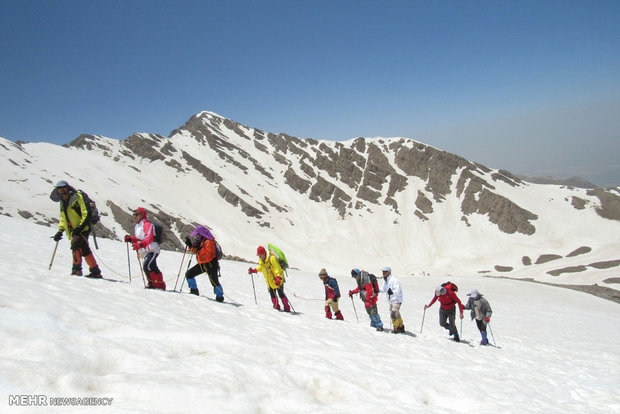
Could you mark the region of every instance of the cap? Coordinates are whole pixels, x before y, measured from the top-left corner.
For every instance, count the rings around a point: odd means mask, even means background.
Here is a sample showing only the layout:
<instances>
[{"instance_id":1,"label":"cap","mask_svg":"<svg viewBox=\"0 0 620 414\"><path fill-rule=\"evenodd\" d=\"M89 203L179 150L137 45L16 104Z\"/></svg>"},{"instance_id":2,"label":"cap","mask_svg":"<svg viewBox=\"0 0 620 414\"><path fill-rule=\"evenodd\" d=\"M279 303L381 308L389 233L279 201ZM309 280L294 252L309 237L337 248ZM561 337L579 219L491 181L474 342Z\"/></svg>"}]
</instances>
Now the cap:
<instances>
[{"instance_id":1,"label":"cap","mask_svg":"<svg viewBox=\"0 0 620 414\"><path fill-rule=\"evenodd\" d=\"M266 255L266 251L264 247L262 246L258 246L257 251L257 256L259 256Z\"/></svg>"},{"instance_id":2,"label":"cap","mask_svg":"<svg viewBox=\"0 0 620 414\"><path fill-rule=\"evenodd\" d=\"M441 296L446 293L446 289L442 286L438 286L435 290L435 295L437 296Z\"/></svg>"},{"instance_id":3,"label":"cap","mask_svg":"<svg viewBox=\"0 0 620 414\"><path fill-rule=\"evenodd\" d=\"M135 209L133 214L136 215L140 215L142 219L146 218L147 214L146 210L144 208L140 207L136 209Z\"/></svg>"},{"instance_id":4,"label":"cap","mask_svg":"<svg viewBox=\"0 0 620 414\"><path fill-rule=\"evenodd\" d=\"M56 183L55 188L65 187L69 185L67 181L63 180L61 180Z\"/></svg>"},{"instance_id":5,"label":"cap","mask_svg":"<svg viewBox=\"0 0 620 414\"><path fill-rule=\"evenodd\" d=\"M327 277L328 275L328 274L325 268L322 268L319 273L319 277Z\"/></svg>"},{"instance_id":6,"label":"cap","mask_svg":"<svg viewBox=\"0 0 620 414\"><path fill-rule=\"evenodd\" d=\"M475 299L479 297L480 295L480 293L475 289L474 289L469 293L466 295L469 296Z\"/></svg>"},{"instance_id":7,"label":"cap","mask_svg":"<svg viewBox=\"0 0 620 414\"><path fill-rule=\"evenodd\" d=\"M361 275L361 273L359 269L356 268L351 270L351 276L353 277Z\"/></svg>"},{"instance_id":8,"label":"cap","mask_svg":"<svg viewBox=\"0 0 620 414\"><path fill-rule=\"evenodd\" d=\"M390 272L391 274L391 268L388 266L386 266L382 268L382 271L385 272Z\"/></svg>"}]
</instances>

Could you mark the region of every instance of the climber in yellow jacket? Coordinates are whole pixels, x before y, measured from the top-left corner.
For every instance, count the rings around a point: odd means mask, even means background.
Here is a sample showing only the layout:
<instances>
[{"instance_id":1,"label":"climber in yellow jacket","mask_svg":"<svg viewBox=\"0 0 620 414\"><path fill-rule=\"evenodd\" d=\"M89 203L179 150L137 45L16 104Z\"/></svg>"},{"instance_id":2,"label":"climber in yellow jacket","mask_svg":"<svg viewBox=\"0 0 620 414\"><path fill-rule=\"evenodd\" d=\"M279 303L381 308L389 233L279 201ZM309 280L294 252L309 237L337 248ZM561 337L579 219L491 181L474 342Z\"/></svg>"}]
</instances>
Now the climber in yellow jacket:
<instances>
[{"instance_id":1,"label":"climber in yellow jacket","mask_svg":"<svg viewBox=\"0 0 620 414\"><path fill-rule=\"evenodd\" d=\"M51 199L60 203L60 213L59 230L53 237L54 241L58 241L62 238L63 230L71 242L71 247L73 259L72 275L78 276L82 276L82 257L88 263L90 273L86 277L97 278L101 278L101 272L98 266L95 258L89 246L88 237L91 231L91 224L88 210L85 203L84 197L80 191L73 188L65 181L61 180L56 185L50 196Z\"/></svg>"},{"instance_id":2,"label":"climber in yellow jacket","mask_svg":"<svg viewBox=\"0 0 620 414\"><path fill-rule=\"evenodd\" d=\"M259 262L257 268L249 268L248 272L252 277L252 274L261 271L265 278L274 309L280 310L280 306L278 302L278 295L282 301L285 312L290 312L290 305L285 293L284 292L284 285L285 281L284 276L284 272L276 256L270 252L268 257L265 249L262 245L257 248L257 255L259 258Z\"/></svg>"}]
</instances>

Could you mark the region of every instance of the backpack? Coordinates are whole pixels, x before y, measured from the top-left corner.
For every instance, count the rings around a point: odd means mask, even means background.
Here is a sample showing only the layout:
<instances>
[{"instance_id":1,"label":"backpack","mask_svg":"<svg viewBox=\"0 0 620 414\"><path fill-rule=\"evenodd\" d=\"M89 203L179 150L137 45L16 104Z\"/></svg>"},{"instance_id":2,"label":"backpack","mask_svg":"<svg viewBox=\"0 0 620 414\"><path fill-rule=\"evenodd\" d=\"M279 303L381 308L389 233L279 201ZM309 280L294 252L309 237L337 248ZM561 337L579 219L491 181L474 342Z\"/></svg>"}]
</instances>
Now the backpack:
<instances>
[{"instance_id":1,"label":"backpack","mask_svg":"<svg viewBox=\"0 0 620 414\"><path fill-rule=\"evenodd\" d=\"M162 224L158 222L154 221L150 221L154 228L154 241L158 243L159 244L163 243L166 239L166 236L164 228Z\"/></svg>"},{"instance_id":2,"label":"backpack","mask_svg":"<svg viewBox=\"0 0 620 414\"><path fill-rule=\"evenodd\" d=\"M285 255L284 254L280 249L275 246L271 244L268 244L268 248L270 252L276 256L283 270L289 267L289 265Z\"/></svg>"},{"instance_id":3,"label":"backpack","mask_svg":"<svg viewBox=\"0 0 620 414\"><path fill-rule=\"evenodd\" d=\"M97 224L100 220L100 215L97 207L95 202L82 190L77 191L82 195L84 202L86 206L88 216L87 218L87 222L92 225Z\"/></svg>"},{"instance_id":4,"label":"backpack","mask_svg":"<svg viewBox=\"0 0 620 414\"><path fill-rule=\"evenodd\" d=\"M454 292L458 292L458 288L457 285L449 281L448 282L442 283L442 285L441 286L451 290Z\"/></svg>"},{"instance_id":5,"label":"backpack","mask_svg":"<svg viewBox=\"0 0 620 414\"><path fill-rule=\"evenodd\" d=\"M370 278L370 281L373 288L373 290L375 294L379 294L380 292L377 279L375 275L373 274L369 274Z\"/></svg>"},{"instance_id":6,"label":"backpack","mask_svg":"<svg viewBox=\"0 0 620 414\"><path fill-rule=\"evenodd\" d=\"M220 244L216 241L215 242L216 254L216 258L219 260L221 260L223 256L223 251Z\"/></svg>"},{"instance_id":7,"label":"backpack","mask_svg":"<svg viewBox=\"0 0 620 414\"><path fill-rule=\"evenodd\" d=\"M215 239L203 239L201 242L201 246L197 252L196 251L196 256L198 260L198 263L209 263L217 257L217 252Z\"/></svg>"}]
</instances>

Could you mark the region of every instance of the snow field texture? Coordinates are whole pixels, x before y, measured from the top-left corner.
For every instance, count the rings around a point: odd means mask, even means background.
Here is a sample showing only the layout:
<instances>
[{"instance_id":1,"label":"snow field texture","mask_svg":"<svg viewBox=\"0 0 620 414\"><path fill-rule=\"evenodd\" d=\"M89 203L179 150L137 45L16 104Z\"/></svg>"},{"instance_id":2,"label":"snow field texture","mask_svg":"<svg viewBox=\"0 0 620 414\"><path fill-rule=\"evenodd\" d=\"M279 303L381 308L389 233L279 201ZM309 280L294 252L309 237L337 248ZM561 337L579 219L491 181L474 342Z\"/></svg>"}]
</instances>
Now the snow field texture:
<instances>
[{"instance_id":1,"label":"snow field texture","mask_svg":"<svg viewBox=\"0 0 620 414\"><path fill-rule=\"evenodd\" d=\"M84 407L21 407L8 405L10 395L25 394L72 397L112 397L111 407L96 407L97 412L166 412L291 413L378 412L487 413L620 412L620 397L616 391L620 380L620 315L617 304L577 291L519 281L484 278L474 275L399 276L405 294L401 311L409 336L374 331L360 300L354 297L359 323L347 293L355 284L347 273L331 273L338 280L343 296L339 304L346 321L332 321L324 318L324 288L316 272L289 270L285 292L299 315L273 311L262 275L255 275L257 306L247 271L249 263L222 261L222 283L228 302L235 301L243 306L216 303L206 274L197 278L202 297L181 293L145 290L134 252L130 250L132 280L129 284L126 244L101 238L96 254L104 276L120 282L71 277L69 241L61 239L52 269L47 271L54 245L50 237L55 230L0 216L4 237L0 238L0 270L4 287L0 292L0 383L2 412L84 412ZM481 291L493 306L492 332L499 348L479 346L480 336L467 310L462 325L462 338L469 343L454 343L438 324L438 302L426 311L423 330L420 335L424 304L431 301L435 287L448 279L458 284L461 301L473 287ZM158 261L169 290L173 289L183 254L163 251ZM382 294L378 305L384 326L390 327L387 300ZM363 263L350 263L350 267L364 267ZM379 268L367 270L379 275Z\"/></svg>"}]
</instances>

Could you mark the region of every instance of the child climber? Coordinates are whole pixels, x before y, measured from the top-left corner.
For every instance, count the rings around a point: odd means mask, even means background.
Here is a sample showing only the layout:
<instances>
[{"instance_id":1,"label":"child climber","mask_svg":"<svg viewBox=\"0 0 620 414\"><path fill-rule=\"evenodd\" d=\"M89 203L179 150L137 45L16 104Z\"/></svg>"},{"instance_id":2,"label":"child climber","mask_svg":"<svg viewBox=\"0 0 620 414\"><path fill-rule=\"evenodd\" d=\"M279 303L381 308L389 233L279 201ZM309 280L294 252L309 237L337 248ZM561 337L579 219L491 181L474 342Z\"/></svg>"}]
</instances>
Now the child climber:
<instances>
[{"instance_id":1,"label":"child climber","mask_svg":"<svg viewBox=\"0 0 620 414\"><path fill-rule=\"evenodd\" d=\"M486 328L490 320L492 313L491 307L489 303L478 290L474 289L468 294L469 298L468 301L464 308L464 309L471 310L471 319L476 321L477 326L481 334L482 339L480 343L482 345L487 345L488 343Z\"/></svg>"},{"instance_id":2,"label":"child climber","mask_svg":"<svg viewBox=\"0 0 620 414\"><path fill-rule=\"evenodd\" d=\"M219 302L224 302L223 289L219 281L219 262L217 258L215 239L209 229L201 225L197 225L190 236L186 238L185 242L190 252L195 253L198 263L187 271L185 275L189 285L191 294L199 295L199 291L195 279L196 276L206 272L216 295L215 300Z\"/></svg>"},{"instance_id":3,"label":"child climber","mask_svg":"<svg viewBox=\"0 0 620 414\"><path fill-rule=\"evenodd\" d=\"M335 278L330 277L324 268L320 270L319 275L320 278L324 284L325 290L325 308L326 318L332 319L332 310L334 313L335 319L339 320L343 320L343 316L339 309L338 302L339 297L340 299L340 293L338 284Z\"/></svg>"},{"instance_id":4,"label":"child climber","mask_svg":"<svg viewBox=\"0 0 620 414\"><path fill-rule=\"evenodd\" d=\"M280 310L280 307L276 293L282 301L285 312L290 312L290 304L284 292L284 286L285 280L283 276L284 273L277 257L270 251L268 258L265 248L262 246L257 247L257 255L259 258L259 262L257 268L249 268L247 273L251 275L261 270L265 278L274 309Z\"/></svg>"}]
</instances>

